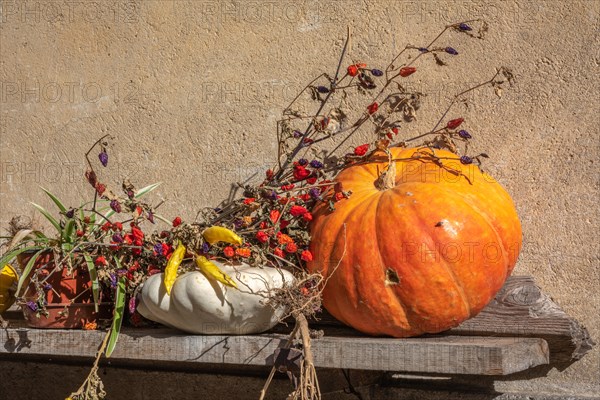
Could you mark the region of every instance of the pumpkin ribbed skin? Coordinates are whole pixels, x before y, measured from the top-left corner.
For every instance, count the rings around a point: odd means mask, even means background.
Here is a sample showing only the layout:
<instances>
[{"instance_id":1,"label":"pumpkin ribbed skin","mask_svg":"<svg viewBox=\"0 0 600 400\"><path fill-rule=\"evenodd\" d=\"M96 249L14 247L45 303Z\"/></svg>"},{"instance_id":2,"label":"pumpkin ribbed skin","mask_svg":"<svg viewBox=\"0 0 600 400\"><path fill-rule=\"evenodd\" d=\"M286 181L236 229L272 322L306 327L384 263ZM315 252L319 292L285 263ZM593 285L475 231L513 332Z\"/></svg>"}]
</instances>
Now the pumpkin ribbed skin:
<instances>
[{"instance_id":1,"label":"pumpkin ribbed skin","mask_svg":"<svg viewBox=\"0 0 600 400\"><path fill-rule=\"evenodd\" d=\"M520 223L510 196L496 181L473 165L462 165L455 153L439 150L434 151L444 166L435 165L429 149L420 149L421 159L414 159L416 149L391 148L391 152L397 169L394 188L383 189L377 182L379 176L388 166L388 158L381 152L368 163L349 167L340 173L336 179L351 196L335 203L336 211L332 212L324 201L313 210L314 219L311 228L311 248L315 260L307 265L311 272L320 271L327 279L323 293L323 305L335 318L367 334L406 337L446 330L475 315L483 309L501 287L515 265L521 245L522 236Z\"/></svg>"}]
</instances>

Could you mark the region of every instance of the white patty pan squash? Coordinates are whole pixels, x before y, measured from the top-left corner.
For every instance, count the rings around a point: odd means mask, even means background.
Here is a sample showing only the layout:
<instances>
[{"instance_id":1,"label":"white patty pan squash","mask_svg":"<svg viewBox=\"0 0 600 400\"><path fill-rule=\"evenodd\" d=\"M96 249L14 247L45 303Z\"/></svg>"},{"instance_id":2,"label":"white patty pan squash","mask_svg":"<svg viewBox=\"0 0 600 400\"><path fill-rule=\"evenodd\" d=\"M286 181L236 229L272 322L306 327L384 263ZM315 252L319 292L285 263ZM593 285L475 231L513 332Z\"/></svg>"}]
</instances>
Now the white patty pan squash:
<instances>
[{"instance_id":1,"label":"white patty pan squash","mask_svg":"<svg viewBox=\"0 0 600 400\"><path fill-rule=\"evenodd\" d=\"M235 281L238 288L228 287L198 271L184 273L176 279L171 290L171 295L167 294L162 274L153 275L145 282L141 291L138 311L146 318L186 332L198 334L250 334L264 332L275 326L286 311L285 307L274 308L266 302L274 290L293 283L294 277L290 272L269 268L258 268L243 264L232 266L215 262L218 267Z\"/></svg>"}]
</instances>

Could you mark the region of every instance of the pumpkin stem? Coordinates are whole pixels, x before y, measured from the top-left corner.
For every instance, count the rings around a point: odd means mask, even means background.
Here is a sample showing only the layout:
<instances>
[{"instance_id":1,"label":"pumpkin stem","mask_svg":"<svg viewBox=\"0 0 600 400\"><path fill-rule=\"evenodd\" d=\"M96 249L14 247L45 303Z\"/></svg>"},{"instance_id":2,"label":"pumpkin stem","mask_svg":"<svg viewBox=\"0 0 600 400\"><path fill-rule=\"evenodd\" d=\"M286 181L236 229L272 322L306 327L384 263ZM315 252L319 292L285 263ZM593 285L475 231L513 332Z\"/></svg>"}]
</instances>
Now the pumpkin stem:
<instances>
[{"instance_id":1,"label":"pumpkin stem","mask_svg":"<svg viewBox=\"0 0 600 400\"><path fill-rule=\"evenodd\" d=\"M391 189L395 187L396 179L396 163L391 159L393 158L391 153L388 149L384 149L388 156L388 166L386 170L380 175L376 183L377 188L381 190L386 190Z\"/></svg>"}]
</instances>

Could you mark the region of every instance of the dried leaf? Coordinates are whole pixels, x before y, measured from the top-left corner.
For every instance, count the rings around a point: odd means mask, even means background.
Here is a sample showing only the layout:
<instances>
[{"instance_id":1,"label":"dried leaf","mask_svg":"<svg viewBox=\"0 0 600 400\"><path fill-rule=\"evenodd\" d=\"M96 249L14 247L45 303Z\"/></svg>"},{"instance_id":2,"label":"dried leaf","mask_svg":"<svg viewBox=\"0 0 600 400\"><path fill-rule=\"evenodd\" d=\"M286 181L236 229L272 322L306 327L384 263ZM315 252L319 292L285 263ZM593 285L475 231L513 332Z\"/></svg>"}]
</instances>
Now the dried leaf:
<instances>
[{"instance_id":1,"label":"dried leaf","mask_svg":"<svg viewBox=\"0 0 600 400\"><path fill-rule=\"evenodd\" d=\"M403 109L403 116L405 121L409 122L415 120L416 120L416 111L412 104L406 104Z\"/></svg>"},{"instance_id":2,"label":"dried leaf","mask_svg":"<svg viewBox=\"0 0 600 400\"><path fill-rule=\"evenodd\" d=\"M440 58L439 57L436 53L433 53L433 55L437 65L442 66L446 66L447 64Z\"/></svg>"},{"instance_id":3,"label":"dried leaf","mask_svg":"<svg viewBox=\"0 0 600 400\"><path fill-rule=\"evenodd\" d=\"M378 150L385 151L389 147L390 141L386 139L381 139L383 140L378 140L376 143L376 147Z\"/></svg>"}]
</instances>

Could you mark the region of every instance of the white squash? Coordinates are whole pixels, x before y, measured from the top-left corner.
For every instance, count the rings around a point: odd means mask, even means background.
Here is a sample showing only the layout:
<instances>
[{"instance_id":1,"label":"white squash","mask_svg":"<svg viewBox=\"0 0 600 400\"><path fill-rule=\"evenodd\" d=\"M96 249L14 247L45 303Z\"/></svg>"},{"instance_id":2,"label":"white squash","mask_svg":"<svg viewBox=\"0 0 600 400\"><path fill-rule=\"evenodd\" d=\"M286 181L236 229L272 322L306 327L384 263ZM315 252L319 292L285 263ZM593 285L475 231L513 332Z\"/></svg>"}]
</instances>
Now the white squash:
<instances>
[{"instance_id":1,"label":"white squash","mask_svg":"<svg viewBox=\"0 0 600 400\"><path fill-rule=\"evenodd\" d=\"M295 278L289 271L279 271L273 268L258 268L243 264L233 266L215 262L221 270L229 275L236 282L238 289L229 287L209 278L199 271L188 272L176 278L171 291L171 295L167 294L163 279L163 273L150 276L141 289L138 310L145 318L191 333L202 334L248 334L264 332L275 326L287 310L283 307L274 308L266 302L275 289L291 284Z\"/></svg>"}]
</instances>

